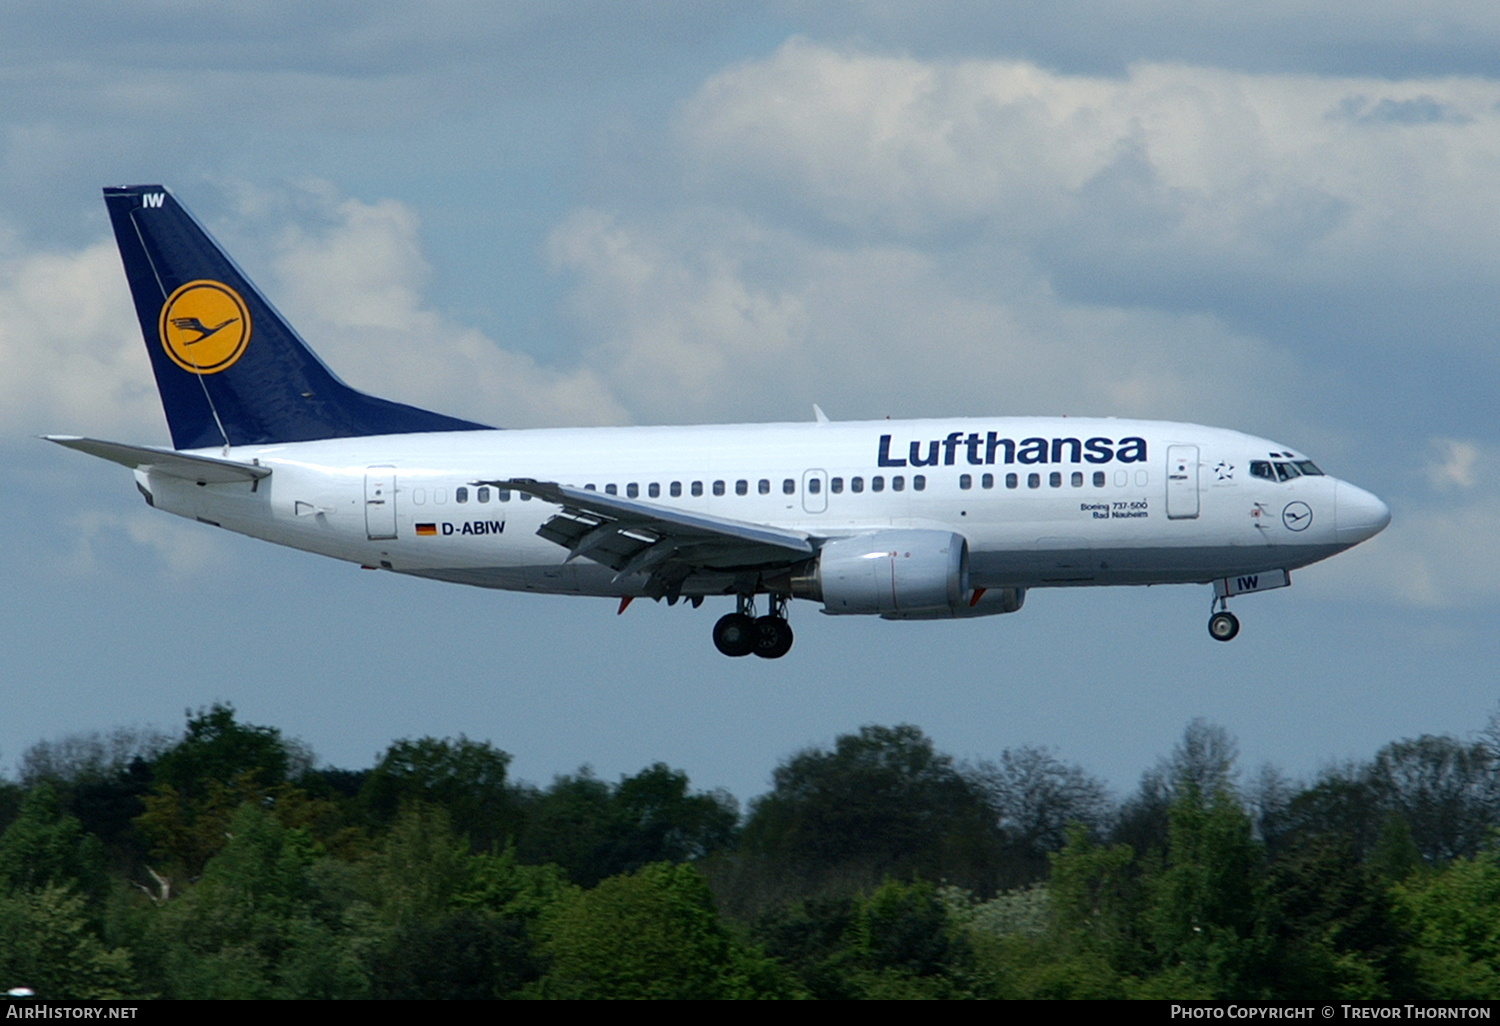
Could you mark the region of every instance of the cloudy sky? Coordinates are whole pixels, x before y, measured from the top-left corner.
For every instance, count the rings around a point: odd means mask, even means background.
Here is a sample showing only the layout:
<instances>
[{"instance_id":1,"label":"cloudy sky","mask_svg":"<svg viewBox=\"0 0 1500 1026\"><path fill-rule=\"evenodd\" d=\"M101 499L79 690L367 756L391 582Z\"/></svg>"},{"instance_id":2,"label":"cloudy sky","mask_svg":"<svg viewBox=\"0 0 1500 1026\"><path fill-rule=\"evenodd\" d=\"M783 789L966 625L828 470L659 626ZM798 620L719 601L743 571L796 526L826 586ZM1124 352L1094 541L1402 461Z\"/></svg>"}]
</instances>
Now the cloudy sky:
<instances>
[{"instance_id":1,"label":"cloudy sky","mask_svg":"<svg viewBox=\"0 0 1500 1026\"><path fill-rule=\"evenodd\" d=\"M517 774L540 784L587 761L609 779L660 759L748 800L780 759L868 723L914 722L960 758L1041 744L1125 789L1199 716L1238 736L1247 772L1268 761L1299 777L1402 736L1477 731L1496 708L1500 571L1500 8L1492 3L1198 0L958 2L352 2L17 0L0 38L0 456L4 463L0 768L37 740L120 725L179 726L184 709L220 700L308 742L326 763L359 768L397 737L467 733L514 753ZM1395 522L1370 545L1297 574L1294 588L1238 601L1244 632L1231 646L1207 638L1207 588L1033 591L1022 614L953 625L843 621L796 606L797 648L782 662L722 659L707 638L718 606L689 609L491 593L360 571L147 510L125 472L33 438L62 431L158 445L168 440L98 188L150 181L173 187L345 380L375 393L506 427L810 419L814 401L836 419L1058 413L1196 420L1280 439L1389 501Z\"/></svg>"}]
</instances>

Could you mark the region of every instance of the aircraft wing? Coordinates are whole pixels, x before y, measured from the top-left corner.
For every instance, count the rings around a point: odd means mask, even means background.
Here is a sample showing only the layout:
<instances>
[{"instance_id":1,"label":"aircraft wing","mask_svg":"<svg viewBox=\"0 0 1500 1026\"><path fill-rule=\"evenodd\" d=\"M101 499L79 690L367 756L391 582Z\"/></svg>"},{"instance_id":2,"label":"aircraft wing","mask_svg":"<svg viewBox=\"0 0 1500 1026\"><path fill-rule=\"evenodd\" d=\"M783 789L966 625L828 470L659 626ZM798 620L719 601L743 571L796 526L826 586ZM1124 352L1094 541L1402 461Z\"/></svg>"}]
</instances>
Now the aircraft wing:
<instances>
[{"instance_id":1,"label":"aircraft wing","mask_svg":"<svg viewBox=\"0 0 1500 1026\"><path fill-rule=\"evenodd\" d=\"M563 508L542 525L537 535L571 550L569 559L585 557L617 570L617 579L638 572L652 574L651 590L675 600L682 582L696 570L736 571L786 566L812 557L817 549L807 534L697 513L564 485L519 478L473 482L526 493Z\"/></svg>"},{"instance_id":2,"label":"aircraft wing","mask_svg":"<svg viewBox=\"0 0 1500 1026\"><path fill-rule=\"evenodd\" d=\"M135 469L143 469L204 484L257 480L271 475L271 468L224 459L186 454L165 448L138 446L67 435L49 435L43 437L60 445Z\"/></svg>"}]
</instances>

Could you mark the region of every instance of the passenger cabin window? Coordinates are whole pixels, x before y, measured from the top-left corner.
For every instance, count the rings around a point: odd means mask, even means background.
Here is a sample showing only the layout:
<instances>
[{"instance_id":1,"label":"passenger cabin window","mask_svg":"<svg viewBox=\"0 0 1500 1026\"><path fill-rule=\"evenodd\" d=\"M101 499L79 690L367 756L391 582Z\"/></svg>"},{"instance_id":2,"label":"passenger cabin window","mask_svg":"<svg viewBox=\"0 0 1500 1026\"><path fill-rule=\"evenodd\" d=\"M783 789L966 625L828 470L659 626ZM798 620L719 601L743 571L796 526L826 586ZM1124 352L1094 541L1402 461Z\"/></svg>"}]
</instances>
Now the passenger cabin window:
<instances>
[{"instance_id":1,"label":"passenger cabin window","mask_svg":"<svg viewBox=\"0 0 1500 1026\"><path fill-rule=\"evenodd\" d=\"M725 495L726 489L724 480L715 480L712 487L713 495L717 496L721 496Z\"/></svg>"},{"instance_id":2,"label":"passenger cabin window","mask_svg":"<svg viewBox=\"0 0 1500 1026\"><path fill-rule=\"evenodd\" d=\"M783 486L782 490L785 495L791 495L795 494L796 487L796 483L794 479L788 478L783 480Z\"/></svg>"},{"instance_id":3,"label":"passenger cabin window","mask_svg":"<svg viewBox=\"0 0 1500 1026\"><path fill-rule=\"evenodd\" d=\"M811 494L821 494L821 479L817 477L811 477L807 483L807 491Z\"/></svg>"},{"instance_id":4,"label":"passenger cabin window","mask_svg":"<svg viewBox=\"0 0 1500 1026\"><path fill-rule=\"evenodd\" d=\"M872 492L880 493L884 491L885 481L883 476L877 475L872 477L870 486Z\"/></svg>"},{"instance_id":5,"label":"passenger cabin window","mask_svg":"<svg viewBox=\"0 0 1500 1026\"><path fill-rule=\"evenodd\" d=\"M674 481L670 483L669 492L670 496L674 498L681 497L682 493L682 484L678 481Z\"/></svg>"},{"instance_id":6,"label":"passenger cabin window","mask_svg":"<svg viewBox=\"0 0 1500 1026\"><path fill-rule=\"evenodd\" d=\"M1007 489L1014 489L1018 487L1019 483L1019 479L1017 473L1007 473L1005 481Z\"/></svg>"},{"instance_id":7,"label":"passenger cabin window","mask_svg":"<svg viewBox=\"0 0 1500 1026\"><path fill-rule=\"evenodd\" d=\"M617 495L617 487L614 483L605 484L605 493L609 495Z\"/></svg>"},{"instance_id":8,"label":"passenger cabin window","mask_svg":"<svg viewBox=\"0 0 1500 1026\"><path fill-rule=\"evenodd\" d=\"M995 481L994 475L990 473L986 473L981 476L981 487L985 489L991 489L994 487Z\"/></svg>"},{"instance_id":9,"label":"passenger cabin window","mask_svg":"<svg viewBox=\"0 0 1500 1026\"><path fill-rule=\"evenodd\" d=\"M1027 484L1028 488L1035 489L1039 488L1041 483L1040 474L1036 473L1032 473L1028 475Z\"/></svg>"},{"instance_id":10,"label":"passenger cabin window","mask_svg":"<svg viewBox=\"0 0 1500 1026\"><path fill-rule=\"evenodd\" d=\"M895 475L892 477L891 486L893 491L899 492L904 490L905 486L905 479L903 475Z\"/></svg>"},{"instance_id":11,"label":"passenger cabin window","mask_svg":"<svg viewBox=\"0 0 1500 1026\"><path fill-rule=\"evenodd\" d=\"M913 489L917 491L921 491L925 490L926 484L926 480L925 475L913 475Z\"/></svg>"},{"instance_id":12,"label":"passenger cabin window","mask_svg":"<svg viewBox=\"0 0 1500 1026\"><path fill-rule=\"evenodd\" d=\"M660 496L660 487L659 483L653 482L648 485L648 497L652 498L656 498Z\"/></svg>"},{"instance_id":13,"label":"passenger cabin window","mask_svg":"<svg viewBox=\"0 0 1500 1026\"><path fill-rule=\"evenodd\" d=\"M959 486L961 490L971 490L973 481L971 474L961 474L959 478Z\"/></svg>"},{"instance_id":14,"label":"passenger cabin window","mask_svg":"<svg viewBox=\"0 0 1500 1026\"><path fill-rule=\"evenodd\" d=\"M460 503L467 503L469 496L468 487L461 486L456 488L455 493L455 502Z\"/></svg>"},{"instance_id":15,"label":"passenger cabin window","mask_svg":"<svg viewBox=\"0 0 1500 1026\"><path fill-rule=\"evenodd\" d=\"M479 487L476 496L478 502L482 504L489 503L491 498L491 489L488 487Z\"/></svg>"},{"instance_id":16,"label":"passenger cabin window","mask_svg":"<svg viewBox=\"0 0 1500 1026\"><path fill-rule=\"evenodd\" d=\"M864 482L863 478L859 476L851 477L850 486L851 493L862 493L864 490Z\"/></svg>"},{"instance_id":17,"label":"passenger cabin window","mask_svg":"<svg viewBox=\"0 0 1500 1026\"><path fill-rule=\"evenodd\" d=\"M769 479L759 479L757 488L760 495L769 495L771 490Z\"/></svg>"},{"instance_id":18,"label":"passenger cabin window","mask_svg":"<svg viewBox=\"0 0 1500 1026\"><path fill-rule=\"evenodd\" d=\"M627 484L626 489L626 495L630 498L635 498L639 496L639 488L637 483L632 482Z\"/></svg>"},{"instance_id":19,"label":"passenger cabin window","mask_svg":"<svg viewBox=\"0 0 1500 1026\"><path fill-rule=\"evenodd\" d=\"M748 481L744 479L740 479L736 481L735 488L736 495L740 496L744 496L748 494Z\"/></svg>"},{"instance_id":20,"label":"passenger cabin window","mask_svg":"<svg viewBox=\"0 0 1500 1026\"><path fill-rule=\"evenodd\" d=\"M700 481L693 481L691 484L691 495L695 497L701 497L704 493L703 483Z\"/></svg>"},{"instance_id":21,"label":"passenger cabin window","mask_svg":"<svg viewBox=\"0 0 1500 1026\"><path fill-rule=\"evenodd\" d=\"M1106 482L1106 474L1102 471L1096 471L1093 475L1093 485L1097 488L1101 488L1105 486Z\"/></svg>"},{"instance_id":22,"label":"passenger cabin window","mask_svg":"<svg viewBox=\"0 0 1500 1026\"><path fill-rule=\"evenodd\" d=\"M506 489L499 489L497 495L498 500L501 502L509 502L511 498L511 492Z\"/></svg>"},{"instance_id":23,"label":"passenger cabin window","mask_svg":"<svg viewBox=\"0 0 1500 1026\"><path fill-rule=\"evenodd\" d=\"M1062 472L1054 471L1049 474L1049 487L1058 488L1062 486Z\"/></svg>"},{"instance_id":24,"label":"passenger cabin window","mask_svg":"<svg viewBox=\"0 0 1500 1026\"><path fill-rule=\"evenodd\" d=\"M834 477L830 479L830 491L834 494L841 494L844 489L844 481L842 477Z\"/></svg>"}]
</instances>

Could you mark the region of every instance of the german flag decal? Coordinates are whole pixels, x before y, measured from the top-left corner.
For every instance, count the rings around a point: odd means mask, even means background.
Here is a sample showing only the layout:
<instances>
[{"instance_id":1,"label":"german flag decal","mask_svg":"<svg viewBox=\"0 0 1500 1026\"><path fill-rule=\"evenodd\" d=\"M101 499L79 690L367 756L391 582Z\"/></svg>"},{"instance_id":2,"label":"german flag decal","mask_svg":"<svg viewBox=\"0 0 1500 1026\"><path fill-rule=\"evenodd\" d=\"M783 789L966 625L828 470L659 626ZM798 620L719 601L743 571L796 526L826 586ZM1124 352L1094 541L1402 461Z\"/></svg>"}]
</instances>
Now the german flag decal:
<instances>
[{"instance_id":1,"label":"german flag decal","mask_svg":"<svg viewBox=\"0 0 1500 1026\"><path fill-rule=\"evenodd\" d=\"M417 536L436 536L437 530L435 523L416 523L415 529Z\"/></svg>"}]
</instances>

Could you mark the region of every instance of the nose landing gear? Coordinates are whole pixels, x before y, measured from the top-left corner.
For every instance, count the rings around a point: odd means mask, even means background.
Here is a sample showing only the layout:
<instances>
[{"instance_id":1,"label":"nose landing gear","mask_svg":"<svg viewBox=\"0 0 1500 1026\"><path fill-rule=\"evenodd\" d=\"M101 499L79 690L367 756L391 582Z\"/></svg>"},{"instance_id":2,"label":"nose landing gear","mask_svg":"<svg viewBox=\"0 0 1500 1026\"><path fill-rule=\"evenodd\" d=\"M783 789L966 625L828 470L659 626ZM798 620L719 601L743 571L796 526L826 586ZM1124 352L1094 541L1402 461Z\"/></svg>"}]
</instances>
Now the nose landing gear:
<instances>
[{"instance_id":1,"label":"nose landing gear","mask_svg":"<svg viewBox=\"0 0 1500 1026\"><path fill-rule=\"evenodd\" d=\"M1208 625L1209 634L1216 640L1226 642L1231 640L1238 634L1240 627L1238 619L1231 613L1226 610L1214 613L1210 618Z\"/></svg>"},{"instance_id":2,"label":"nose landing gear","mask_svg":"<svg viewBox=\"0 0 1500 1026\"><path fill-rule=\"evenodd\" d=\"M1215 641L1227 642L1234 639L1240 630L1240 623L1236 616L1228 611L1226 597L1218 596L1215 600L1218 610L1212 613L1208 623L1208 632Z\"/></svg>"},{"instance_id":3,"label":"nose landing gear","mask_svg":"<svg viewBox=\"0 0 1500 1026\"><path fill-rule=\"evenodd\" d=\"M725 656L737 657L754 654L763 658L776 659L786 655L794 642L794 635L786 616L787 597L771 595L769 615L755 617L754 596L739 595L737 599L736 612L725 615L713 627L713 640L716 647Z\"/></svg>"}]
</instances>

